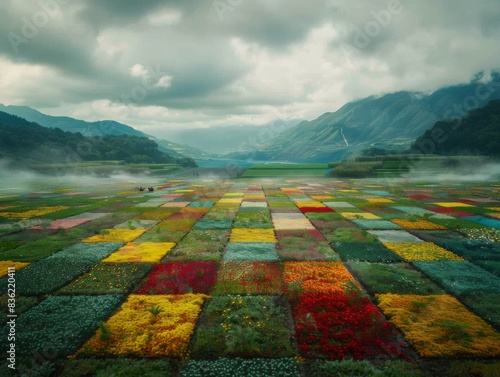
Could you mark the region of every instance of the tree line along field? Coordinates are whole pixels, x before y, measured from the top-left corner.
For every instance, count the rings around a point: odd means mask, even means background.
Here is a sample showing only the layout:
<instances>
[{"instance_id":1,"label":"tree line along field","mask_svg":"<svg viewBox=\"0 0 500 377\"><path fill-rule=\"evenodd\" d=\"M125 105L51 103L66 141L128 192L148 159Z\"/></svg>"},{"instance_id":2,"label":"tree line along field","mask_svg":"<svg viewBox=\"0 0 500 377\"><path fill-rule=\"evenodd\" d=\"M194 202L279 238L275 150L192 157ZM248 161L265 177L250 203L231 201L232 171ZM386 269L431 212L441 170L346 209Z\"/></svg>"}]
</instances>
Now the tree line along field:
<instances>
[{"instance_id":1,"label":"tree line along field","mask_svg":"<svg viewBox=\"0 0 500 377\"><path fill-rule=\"evenodd\" d=\"M314 177L323 177L327 174L328 164L283 164L271 163L269 164L255 164L248 168L242 176L244 178L268 178L299 177L313 178Z\"/></svg>"},{"instance_id":2,"label":"tree line along field","mask_svg":"<svg viewBox=\"0 0 500 377\"><path fill-rule=\"evenodd\" d=\"M470 172L474 172L478 166L485 165L494 161L490 158L482 156L463 156L457 155L447 156L428 154L387 154L389 155L371 156L359 156L350 161L332 162L327 165L331 170L328 175L340 178L388 178L400 177L408 174L413 171L430 175L435 174L445 173L458 170Z\"/></svg>"},{"instance_id":3,"label":"tree line along field","mask_svg":"<svg viewBox=\"0 0 500 377\"><path fill-rule=\"evenodd\" d=\"M17 187L0 191L0 285L3 293L7 293L8 268L15 267L16 301L16 365L18 374L48 376L410 376L497 376L500 365L500 183L413 183L402 180L279 179L267 181L244 179L234 181L166 180L156 179L154 192L139 192L137 182L104 180L77 185L51 184L36 191ZM10 329L5 318L0 337L6 340ZM1 375L16 375L3 363ZM5 313L9 310L7 294L1 297ZM10 343L1 341L2 350L6 356Z\"/></svg>"}]
</instances>

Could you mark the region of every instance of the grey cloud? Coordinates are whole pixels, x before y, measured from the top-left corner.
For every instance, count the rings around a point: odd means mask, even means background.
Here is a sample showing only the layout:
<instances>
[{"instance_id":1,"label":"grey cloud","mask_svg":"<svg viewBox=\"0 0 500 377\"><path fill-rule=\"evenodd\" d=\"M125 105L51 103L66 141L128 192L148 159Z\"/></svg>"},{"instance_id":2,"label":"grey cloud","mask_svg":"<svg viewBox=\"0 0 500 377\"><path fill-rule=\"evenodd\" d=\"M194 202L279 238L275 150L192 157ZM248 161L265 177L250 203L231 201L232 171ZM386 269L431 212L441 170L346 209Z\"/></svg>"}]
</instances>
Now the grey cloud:
<instances>
[{"instance_id":1,"label":"grey cloud","mask_svg":"<svg viewBox=\"0 0 500 377\"><path fill-rule=\"evenodd\" d=\"M212 16L214 26L221 31L229 32L253 42L258 43L273 49L282 49L291 44L299 42L305 38L311 29L319 26L323 23L335 21L339 11L338 7L330 5L327 0L319 0L314 3L303 1L274 0L276 1L242 1L232 12L225 15L223 22Z\"/></svg>"},{"instance_id":2,"label":"grey cloud","mask_svg":"<svg viewBox=\"0 0 500 377\"><path fill-rule=\"evenodd\" d=\"M85 8L78 13L78 17L87 23L99 29L103 29L116 24L124 24L136 22L149 13L167 4L177 3L175 1L155 0L140 1L132 0L87 0L85 3Z\"/></svg>"},{"instance_id":3,"label":"grey cloud","mask_svg":"<svg viewBox=\"0 0 500 377\"><path fill-rule=\"evenodd\" d=\"M13 62L35 64L55 69L61 75L52 88L41 95L20 87L17 96L28 105L42 104L47 107L56 106L62 102L76 104L102 99L120 102L142 85L140 77L131 77L129 70L135 63L156 68L173 77L170 88L149 87L145 96L140 101L128 100L139 106L155 105L184 110L199 109L222 117L226 114L247 115L259 106L279 106L299 102L309 106L308 96L320 86L337 85L348 100L373 93L374 89L365 83L378 76L388 79L375 89L379 92L403 89L420 89L467 80L476 72L499 63L490 47L500 36L500 8L497 0L441 0L401 1L402 12L394 16L352 59L361 65L370 60L377 62L386 72L359 72L351 77L349 73L336 83L307 83L294 98L290 93L274 91L272 95L255 90L234 91L233 84L239 84L254 67L237 56L231 45L232 38L238 38L273 57L284 58L316 29L326 24L343 33L329 45L332 56L342 59L342 46L353 45L356 34L352 27L362 30L374 19L373 12L385 11L390 1L364 0L349 2L338 0L319 0L312 2L297 0L243 0L239 3L219 0L232 8L221 20L212 0L173 0L101 0L71 1L62 8L63 17L50 19L27 44L20 45L18 54L7 38L9 32L22 33L22 17L31 18L39 9L38 0L25 0L23 7L10 0L0 3L0 55ZM176 24L150 24L148 17L166 10L177 10L183 15ZM112 50L115 46L118 52L106 54L99 41L108 36L116 45L104 47ZM321 68L311 63L310 72L321 72ZM482 54L487 56L488 61L481 62ZM118 47L122 41L125 46L122 51ZM414 37L426 32L425 38Z\"/></svg>"},{"instance_id":4,"label":"grey cloud","mask_svg":"<svg viewBox=\"0 0 500 377\"><path fill-rule=\"evenodd\" d=\"M77 75L86 75L95 73L96 69L91 53L94 43L95 35L87 30L83 31L68 20L71 16L71 4L58 6L64 15L63 19L56 19L51 13L46 11L37 2L32 2L21 10L13 7L12 3L2 4L0 8L0 32L4 37L0 39L0 54L18 62L46 65L62 71Z\"/></svg>"}]
</instances>

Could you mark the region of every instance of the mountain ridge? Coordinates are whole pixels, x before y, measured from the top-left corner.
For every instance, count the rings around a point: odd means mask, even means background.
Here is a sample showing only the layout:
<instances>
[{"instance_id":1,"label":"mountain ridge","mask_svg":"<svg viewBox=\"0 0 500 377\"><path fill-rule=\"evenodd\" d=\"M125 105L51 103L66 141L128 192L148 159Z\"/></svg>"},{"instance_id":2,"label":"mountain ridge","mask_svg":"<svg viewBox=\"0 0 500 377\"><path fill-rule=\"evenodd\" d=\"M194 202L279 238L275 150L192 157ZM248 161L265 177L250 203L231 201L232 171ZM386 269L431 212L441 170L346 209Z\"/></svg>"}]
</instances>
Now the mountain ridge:
<instances>
[{"instance_id":1,"label":"mountain ridge","mask_svg":"<svg viewBox=\"0 0 500 377\"><path fill-rule=\"evenodd\" d=\"M131 135L105 135L101 137L93 136L84 136L79 132L72 132L64 131L59 128L45 127L17 116L0 111L0 158L5 160L10 165L20 167L36 168L42 164L55 164L62 165L74 163L105 161L118 161L128 164L176 164L188 167L196 166L193 159L182 157L174 157L159 149L155 141L141 136Z\"/></svg>"},{"instance_id":2,"label":"mountain ridge","mask_svg":"<svg viewBox=\"0 0 500 377\"><path fill-rule=\"evenodd\" d=\"M461 118L472 108L482 107L492 100L500 99L500 74L494 73L491 81L485 84L477 80L464 84L441 88L429 94L405 91L390 93L380 96L372 96L347 103L336 111L322 114L314 120L301 122L283 133L277 138L259 146L258 152L252 152L271 161L308 162L322 162L339 161L349 154L355 154L368 147L377 147L400 150L409 147L413 141L436 123L448 117ZM244 153L240 152L231 156L244 157Z\"/></svg>"},{"instance_id":3,"label":"mountain ridge","mask_svg":"<svg viewBox=\"0 0 500 377\"><path fill-rule=\"evenodd\" d=\"M64 131L76 133L79 132L84 136L127 135L132 136L145 137L156 142L159 146L159 148L175 157L188 157L196 159L202 157L207 157L207 153L191 146L183 145L167 140L154 137L125 124L112 120L105 120L90 122L66 116L53 116L45 114L37 110L27 106L16 106L12 105L6 106L0 103L0 111L28 120L27 121L34 122L44 127L54 128L58 128Z\"/></svg>"}]
</instances>

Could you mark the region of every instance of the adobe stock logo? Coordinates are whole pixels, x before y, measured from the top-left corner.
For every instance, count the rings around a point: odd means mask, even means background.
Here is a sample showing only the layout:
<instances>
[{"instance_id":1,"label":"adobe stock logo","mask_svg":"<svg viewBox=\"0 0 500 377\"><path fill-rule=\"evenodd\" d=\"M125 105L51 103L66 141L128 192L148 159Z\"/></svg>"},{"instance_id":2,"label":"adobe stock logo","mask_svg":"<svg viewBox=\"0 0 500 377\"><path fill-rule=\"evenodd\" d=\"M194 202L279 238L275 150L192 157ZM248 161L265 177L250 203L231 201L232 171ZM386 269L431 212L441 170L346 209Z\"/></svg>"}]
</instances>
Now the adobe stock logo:
<instances>
[{"instance_id":1,"label":"adobe stock logo","mask_svg":"<svg viewBox=\"0 0 500 377\"><path fill-rule=\"evenodd\" d=\"M387 5L386 9L375 11L371 10L370 14L372 19L366 22L362 28L352 24L349 30L353 36L351 37L352 44L343 43L342 48L344 55L348 57L359 52L369 46L372 41L379 36L383 29L389 26L393 19L393 16L401 13L403 9L401 2L398 0L391 0Z\"/></svg>"},{"instance_id":2,"label":"adobe stock logo","mask_svg":"<svg viewBox=\"0 0 500 377\"><path fill-rule=\"evenodd\" d=\"M21 20L22 23L20 33L10 32L6 35L9 41L16 54L19 54L21 45L27 44L38 35L39 31L48 25L49 21L60 13L61 5L66 5L72 0L40 0L38 3L39 9L32 14L31 17L22 17Z\"/></svg>"},{"instance_id":3,"label":"adobe stock logo","mask_svg":"<svg viewBox=\"0 0 500 377\"><path fill-rule=\"evenodd\" d=\"M212 5L220 20L220 21L224 21L226 13L231 12L233 12L235 8L241 4L243 0L214 0L212 4Z\"/></svg>"}]
</instances>

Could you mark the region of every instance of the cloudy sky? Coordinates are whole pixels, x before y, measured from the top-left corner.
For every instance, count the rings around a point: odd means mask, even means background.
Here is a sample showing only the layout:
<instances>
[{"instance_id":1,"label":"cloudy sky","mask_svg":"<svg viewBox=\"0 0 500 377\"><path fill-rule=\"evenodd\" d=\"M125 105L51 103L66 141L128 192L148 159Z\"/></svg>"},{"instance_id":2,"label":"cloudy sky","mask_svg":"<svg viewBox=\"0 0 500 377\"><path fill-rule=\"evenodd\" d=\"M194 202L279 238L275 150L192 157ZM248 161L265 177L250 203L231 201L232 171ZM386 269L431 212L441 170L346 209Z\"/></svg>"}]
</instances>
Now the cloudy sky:
<instances>
[{"instance_id":1,"label":"cloudy sky","mask_svg":"<svg viewBox=\"0 0 500 377\"><path fill-rule=\"evenodd\" d=\"M115 119L154 135L168 138L168 129L244 124L264 124L276 119L313 119L327 111L334 111L350 100L401 90L431 91L443 86L469 82L475 73L500 68L500 4L498 0L403 0L399 1L357 0L350 1L332 0L144 0L2 0L0 5L0 103L8 105L27 105L52 115L67 115L86 120Z\"/></svg>"}]
</instances>

